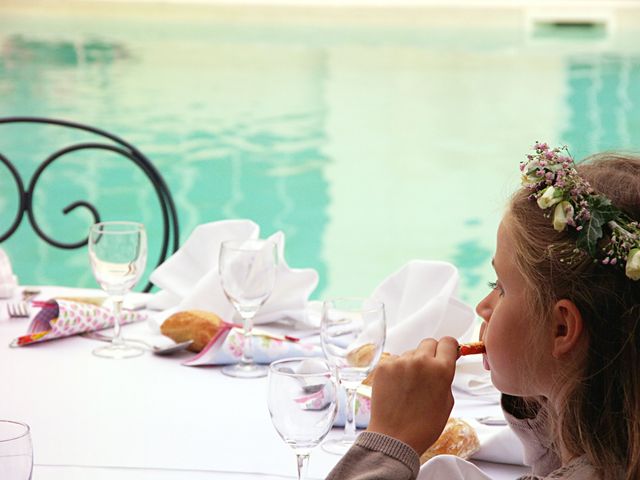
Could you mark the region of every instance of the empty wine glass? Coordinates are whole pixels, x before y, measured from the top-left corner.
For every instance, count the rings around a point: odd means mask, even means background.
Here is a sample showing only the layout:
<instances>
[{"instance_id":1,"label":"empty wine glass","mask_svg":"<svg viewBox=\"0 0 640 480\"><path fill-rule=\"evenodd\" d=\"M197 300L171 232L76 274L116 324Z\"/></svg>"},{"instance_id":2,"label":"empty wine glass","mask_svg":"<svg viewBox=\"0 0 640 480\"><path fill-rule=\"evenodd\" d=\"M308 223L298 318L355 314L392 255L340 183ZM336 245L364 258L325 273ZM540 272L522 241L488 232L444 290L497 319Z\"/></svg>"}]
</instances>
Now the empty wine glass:
<instances>
[{"instance_id":1,"label":"empty wine glass","mask_svg":"<svg viewBox=\"0 0 640 480\"><path fill-rule=\"evenodd\" d=\"M144 353L144 349L125 342L121 335L120 315L124 297L135 285L145 270L147 255L146 233L143 225L135 222L113 221L97 223L92 226L90 230L88 247L90 260L94 276L101 287L109 296L113 304L114 324L114 336L110 345L97 348L92 352L97 356L118 359L134 357Z\"/></svg>"},{"instance_id":2,"label":"empty wine glass","mask_svg":"<svg viewBox=\"0 0 640 480\"><path fill-rule=\"evenodd\" d=\"M7 420L0 420L0 478L4 479L19 480L30 480L32 476L33 455L32 450L32 445L29 426L19 422Z\"/></svg>"},{"instance_id":3,"label":"empty wine glass","mask_svg":"<svg viewBox=\"0 0 640 480\"><path fill-rule=\"evenodd\" d=\"M298 480L305 476L311 450L323 440L331 429L337 412L337 387L332 377L330 368L325 360L314 358L291 358L273 362L269 369L268 394L268 407L273 425L280 436L296 453Z\"/></svg>"},{"instance_id":4,"label":"empty wine glass","mask_svg":"<svg viewBox=\"0 0 640 480\"><path fill-rule=\"evenodd\" d=\"M222 243L219 255L219 271L222 287L227 297L243 320L243 339L242 355L239 363L222 368L223 373L233 377L250 378L265 377L268 372L268 366L253 364L253 353L251 331L253 327L253 319L260 308L269 297L274 287L276 278L278 257L276 243L265 240L247 240L241 241L231 240Z\"/></svg>"},{"instance_id":5,"label":"empty wine glass","mask_svg":"<svg viewBox=\"0 0 640 480\"><path fill-rule=\"evenodd\" d=\"M386 324L384 304L374 299L356 298L340 298L323 302L321 325L321 345L328 362L334 369L340 385L345 389L347 401L345 412L345 425L343 437L324 442L322 448L329 453L344 454L354 442L356 437L355 412L356 406L356 392L361 383L376 365L382 353L386 337Z\"/></svg>"}]
</instances>

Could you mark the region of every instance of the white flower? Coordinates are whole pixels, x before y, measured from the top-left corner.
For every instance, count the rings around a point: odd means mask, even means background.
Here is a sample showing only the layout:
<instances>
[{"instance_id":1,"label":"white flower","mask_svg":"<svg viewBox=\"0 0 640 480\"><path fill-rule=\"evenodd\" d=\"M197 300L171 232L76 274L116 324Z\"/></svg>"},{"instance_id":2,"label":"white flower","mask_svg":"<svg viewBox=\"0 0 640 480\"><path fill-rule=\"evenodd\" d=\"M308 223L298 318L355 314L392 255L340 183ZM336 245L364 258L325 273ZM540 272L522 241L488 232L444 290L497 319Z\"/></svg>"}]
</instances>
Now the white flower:
<instances>
[{"instance_id":1,"label":"white flower","mask_svg":"<svg viewBox=\"0 0 640 480\"><path fill-rule=\"evenodd\" d=\"M553 226L556 231L561 232L565 230L567 225L568 220L572 219L574 214L574 209L570 202L566 201L562 201L555 206L553 217Z\"/></svg>"},{"instance_id":2,"label":"white flower","mask_svg":"<svg viewBox=\"0 0 640 480\"><path fill-rule=\"evenodd\" d=\"M546 209L556 204L561 201L564 193L561 189L557 189L553 186L549 186L544 190L542 195L537 199L537 203L540 208Z\"/></svg>"},{"instance_id":3,"label":"white flower","mask_svg":"<svg viewBox=\"0 0 640 480\"><path fill-rule=\"evenodd\" d=\"M539 164L537 160L530 160L526 165L523 170L523 174L521 180L522 185L527 186L539 183L543 178L537 174L538 167L539 169Z\"/></svg>"},{"instance_id":4,"label":"white flower","mask_svg":"<svg viewBox=\"0 0 640 480\"><path fill-rule=\"evenodd\" d=\"M625 270L626 276L633 280L640 280L640 248L633 248L629 253L627 259L626 266Z\"/></svg>"}]
</instances>

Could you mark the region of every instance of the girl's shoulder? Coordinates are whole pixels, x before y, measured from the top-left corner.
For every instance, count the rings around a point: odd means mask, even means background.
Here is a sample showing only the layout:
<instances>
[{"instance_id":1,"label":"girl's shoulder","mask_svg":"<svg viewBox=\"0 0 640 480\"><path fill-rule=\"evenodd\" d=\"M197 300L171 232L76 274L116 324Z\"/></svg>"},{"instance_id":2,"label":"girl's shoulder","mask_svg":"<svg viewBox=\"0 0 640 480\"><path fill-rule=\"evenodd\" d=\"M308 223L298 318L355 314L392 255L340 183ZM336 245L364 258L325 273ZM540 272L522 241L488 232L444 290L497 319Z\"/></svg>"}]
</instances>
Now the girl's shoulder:
<instances>
[{"instance_id":1,"label":"girl's shoulder","mask_svg":"<svg viewBox=\"0 0 640 480\"><path fill-rule=\"evenodd\" d=\"M546 476L541 476L529 475L520 477L518 480L554 480L558 479L567 480L597 480L601 479L585 455L576 458L566 465L555 470Z\"/></svg>"}]
</instances>

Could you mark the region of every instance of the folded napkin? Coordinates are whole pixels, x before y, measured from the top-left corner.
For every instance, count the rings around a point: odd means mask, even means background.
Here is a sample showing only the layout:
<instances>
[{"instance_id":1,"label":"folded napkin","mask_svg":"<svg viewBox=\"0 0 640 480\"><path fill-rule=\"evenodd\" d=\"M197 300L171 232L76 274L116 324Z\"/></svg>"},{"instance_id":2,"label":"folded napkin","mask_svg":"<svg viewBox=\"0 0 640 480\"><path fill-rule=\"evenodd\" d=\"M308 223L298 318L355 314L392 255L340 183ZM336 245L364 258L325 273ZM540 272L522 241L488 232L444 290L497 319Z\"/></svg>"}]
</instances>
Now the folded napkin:
<instances>
[{"instance_id":1,"label":"folded napkin","mask_svg":"<svg viewBox=\"0 0 640 480\"><path fill-rule=\"evenodd\" d=\"M460 358L457 363L453 386L457 390L472 397L482 397L497 404L500 400L500 393L491 382L490 372L485 369L480 355Z\"/></svg>"},{"instance_id":2,"label":"folded napkin","mask_svg":"<svg viewBox=\"0 0 640 480\"><path fill-rule=\"evenodd\" d=\"M376 298L384 303L387 320L387 337L384 350L393 354L401 354L406 351L416 348L422 339L427 337L440 338L444 336L452 336L462 341L467 339L472 328L475 317L473 309L455 298L459 280L458 270L454 265L445 262L413 260L388 277L374 290L372 297Z\"/></svg>"},{"instance_id":3,"label":"folded napkin","mask_svg":"<svg viewBox=\"0 0 640 480\"><path fill-rule=\"evenodd\" d=\"M111 310L98 304L58 299L54 299L44 302L33 302L34 306L41 308L39 312L35 315L28 328L28 334L17 338L12 341L10 346L15 347L28 345L54 339L107 328L114 326L114 316ZM120 319L120 325L147 319L146 314L133 311L123 310Z\"/></svg>"},{"instance_id":4,"label":"folded napkin","mask_svg":"<svg viewBox=\"0 0 640 480\"><path fill-rule=\"evenodd\" d=\"M226 323L224 327L209 342L201 352L182 364L190 366L213 365L221 365L237 363L241 359L245 338L241 329L235 328L233 324ZM252 342L254 363L268 364L276 360L293 357L321 357L323 353L319 345L302 341L290 341L285 338L277 339L267 335L252 335L250 338Z\"/></svg>"},{"instance_id":5,"label":"folded napkin","mask_svg":"<svg viewBox=\"0 0 640 480\"><path fill-rule=\"evenodd\" d=\"M17 286L17 277L13 273L11 263L8 256L4 250L0 247L0 298L11 298L15 293Z\"/></svg>"},{"instance_id":6,"label":"folded napkin","mask_svg":"<svg viewBox=\"0 0 640 480\"><path fill-rule=\"evenodd\" d=\"M196 309L214 312L223 319L231 322L236 311L226 297L221 286L218 270L218 259L221 242L228 240L257 239L260 232L258 225L248 220L225 220L201 225L197 227L179 250L151 273L150 280L161 289L147 304L148 308L159 310L171 309L171 311ZM288 266L284 258L285 241L283 232L278 232L268 238L277 244L280 259L275 286L273 291L254 319L254 324L262 324L286 318L301 322L306 320L305 308L309 296L318 284L318 273L312 269L293 269Z\"/></svg>"},{"instance_id":7,"label":"folded napkin","mask_svg":"<svg viewBox=\"0 0 640 480\"><path fill-rule=\"evenodd\" d=\"M476 424L475 427L480 440L480 449L471 458L478 460L516 465L525 465L524 460L524 453L523 446L520 440L509 426L491 426Z\"/></svg>"},{"instance_id":8,"label":"folded napkin","mask_svg":"<svg viewBox=\"0 0 640 480\"><path fill-rule=\"evenodd\" d=\"M421 466L417 480L426 480L434 478L452 480L493 480L475 465L459 457L451 455L439 455L434 457Z\"/></svg>"}]
</instances>

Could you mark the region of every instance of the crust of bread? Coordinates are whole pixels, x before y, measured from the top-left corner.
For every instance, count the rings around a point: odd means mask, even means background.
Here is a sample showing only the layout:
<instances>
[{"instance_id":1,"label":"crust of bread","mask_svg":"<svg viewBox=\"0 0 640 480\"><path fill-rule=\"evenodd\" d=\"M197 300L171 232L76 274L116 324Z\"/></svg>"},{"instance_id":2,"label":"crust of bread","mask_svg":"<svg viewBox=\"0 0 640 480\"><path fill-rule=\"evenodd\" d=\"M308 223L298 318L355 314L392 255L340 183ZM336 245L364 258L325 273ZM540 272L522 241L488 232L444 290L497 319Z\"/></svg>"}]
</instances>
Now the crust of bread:
<instances>
[{"instance_id":1,"label":"crust of bread","mask_svg":"<svg viewBox=\"0 0 640 480\"><path fill-rule=\"evenodd\" d=\"M445 454L454 455L466 459L479 450L480 446L479 440L474 428L469 424L463 420L453 417L448 420L443 432L436 442L425 452L420 457L420 463L422 464L437 455Z\"/></svg>"},{"instance_id":2,"label":"crust of bread","mask_svg":"<svg viewBox=\"0 0 640 480\"><path fill-rule=\"evenodd\" d=\"M188 349L199 353L220 330L224 323L222 319L214 313L200 310L188 310L174 313L163 322L161 326L161 333L178 343L190 340L194 341Z\"/></svg>"}]
</instances>

